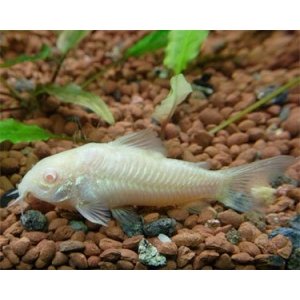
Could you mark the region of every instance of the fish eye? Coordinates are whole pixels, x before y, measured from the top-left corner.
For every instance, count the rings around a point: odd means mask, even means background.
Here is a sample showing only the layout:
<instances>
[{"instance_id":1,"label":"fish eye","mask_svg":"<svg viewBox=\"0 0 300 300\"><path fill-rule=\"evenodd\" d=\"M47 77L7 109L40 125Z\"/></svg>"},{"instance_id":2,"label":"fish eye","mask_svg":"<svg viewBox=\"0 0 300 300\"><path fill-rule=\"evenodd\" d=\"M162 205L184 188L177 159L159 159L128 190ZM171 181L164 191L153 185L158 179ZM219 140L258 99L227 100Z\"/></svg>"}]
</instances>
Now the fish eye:
<instances>
[{"instance_id":1,"label":"fish eye","mask_svg":"<svg viewBox=\"0 0 300 300\"><path fill-rule=\"evenodd\" d=\"M43 175L45 181L48 183L53 183L57 180L58 176L57 172L54 170L48 170L44 173L44 177Z\"/></svg>"}]
</instances>

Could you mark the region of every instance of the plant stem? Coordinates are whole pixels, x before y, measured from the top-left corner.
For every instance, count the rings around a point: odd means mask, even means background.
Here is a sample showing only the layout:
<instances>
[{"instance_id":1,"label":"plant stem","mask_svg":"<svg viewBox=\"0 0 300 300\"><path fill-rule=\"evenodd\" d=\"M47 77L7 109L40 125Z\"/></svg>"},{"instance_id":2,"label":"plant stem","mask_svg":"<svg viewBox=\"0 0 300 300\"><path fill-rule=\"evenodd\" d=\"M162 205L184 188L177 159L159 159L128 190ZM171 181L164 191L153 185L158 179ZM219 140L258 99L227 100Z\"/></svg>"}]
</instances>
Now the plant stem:
<instances>
[{"instance_id":1,"label":"plant stem","mask_svg":"<svg viewBox=\"0 0 300 300\"><path fill-rule=\"evenodd\" d=\"M282 93L300 84L300 77L296 77L284 85L280 87L271 93L267 95L258 101L249 106L243 110L237 113L209 131L210 134L214 134L231 124L242 118L242 117L258 108L267 103L272 99Z\"/></svg>"},{"instance_id":2,"label":"plant stem","mask_svg":"<svg viewBox=\"0 0 300 300\"><path fill-rule=\"evenodd\" d=\"M16 99L22 103L26 102L25 101L25 99L23 99L15 89L10 86L2 76L0 76L0 81L9 91L11 95L12 96Z\"/></svg>"},{"instance_id":3,"label":"plant stem","mask_svg":"<svg viewBox=\"0 0 300 300\"><path fill-rule=\"evenodd\" d=\"M65 53L59 60L59 61L55 70L51 79L51 83L55 83L55 81L58 75L64 61L67 55L67 53Z\"/></svg>"}]
</instances>

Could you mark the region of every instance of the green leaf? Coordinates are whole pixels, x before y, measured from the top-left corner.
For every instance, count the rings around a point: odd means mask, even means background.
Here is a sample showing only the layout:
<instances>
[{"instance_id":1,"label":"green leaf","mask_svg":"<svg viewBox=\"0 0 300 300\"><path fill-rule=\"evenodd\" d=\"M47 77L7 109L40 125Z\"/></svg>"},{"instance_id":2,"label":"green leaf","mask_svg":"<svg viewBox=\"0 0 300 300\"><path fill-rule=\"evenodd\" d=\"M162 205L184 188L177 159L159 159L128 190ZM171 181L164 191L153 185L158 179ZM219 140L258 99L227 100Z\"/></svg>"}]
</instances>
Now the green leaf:
<instances>
[{"instance_id":1,"label":"green leaf","mask_svg":"<svg viewBox=\"0 0 300 300\"><path fill-rule=\"evenodd\" d=\"M159 30L151 33L145 36L134 44L134 45L127 49L127 50L125 54L126 57L133 56L139 56L148 52L152 52L161 48L167 45L169 30Z\"/></svg>"},{"instance_id":2,"label":"green leaf","mask_svg":"<svg viewBox=\"0 0 300 300\"><path fill-rule=\"evenodd\" d=\"M0 64L1 69L2 68L5 68L10 67L17 64L30 61L32 62L45 59L51 55L51 48L47 45L43 45L41 49L37 54L33 55L28 55L24 54L14 58L4 61L4 63Z\"/></svg>"},{"instance_id":3,"label":"green leaf","mask_svg":"<svg viewBox=\"0 0 300 300\"><path fill-rule=\"evenodd\" d=\"M174 71L175 74L179 74L186 69L188 63L195 58L196 58L200 51L200 47L205 40L209 32L205 30L174 30L169 33L168 42L166 49L164 64L166 66L170 69Z\"/></svg>"},{"instance_id":4,"label":"green leaf","mask_svg":"<svg viewBox=\"0 0 300 300\"><path fill-rule=\"evenodd\" d=\"M162 101L160 105L155 108L152 118L162 124L168 122L171 118L175 111L178 105L184 101L188 95L192 92L192 88L190 84L186 81L185 77L181 74L172 77L170 82L171 86L171 89L167 97Z\"/></svg>"},{"instance_id":5,"label":"green leaf","mask_svg":"<svg viewBox=\"0 0 300 300\"><path fill-rule=\"evenodd\" d=\"M43 87L37 92L45 92L60 99L63 102L75 104L80 105L87 108L92 110L99 116L105 120L108 124L114 124L114 118L111 112L108 107L102 99L98 96L89 92L82 90L81 87L75 84L70 84L63 86L59 86L54 84L50 84Z\"/></svg>"},{"instance_id":6,"label":"green leaf","mask_svg":"<svg viewBox=\"0 0 300 300\"><path fill-rule=\"evenodd\" d=\"M64 31L63 31L59 34L56 45L59 50L62 54L66 54L68 51L77 46L82 39L90 32L86 30L66 30Z\"/></svg>"},{"instance_id":7,"label":"green leaf","mask_svg":"<svg viewBox=\"0 0 300 300\"><path fill-rule=\"evenodd\" d=\"M56 136L36 125L30 125L24 124L13 119L6 119L0 122L0 142L7 140L11 141L12 143L27 142L43 140L46 140L50 138L54 138Z\"/></svg>"}]
</instances>

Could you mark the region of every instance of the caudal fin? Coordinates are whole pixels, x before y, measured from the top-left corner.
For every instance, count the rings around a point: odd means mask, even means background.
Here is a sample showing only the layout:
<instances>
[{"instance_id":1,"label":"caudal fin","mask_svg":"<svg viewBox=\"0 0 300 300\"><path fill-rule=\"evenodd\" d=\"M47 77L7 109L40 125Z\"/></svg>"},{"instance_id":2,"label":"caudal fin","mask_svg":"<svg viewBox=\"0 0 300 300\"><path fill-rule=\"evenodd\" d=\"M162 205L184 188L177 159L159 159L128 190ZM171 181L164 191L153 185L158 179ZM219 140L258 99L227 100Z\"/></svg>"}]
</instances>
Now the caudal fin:
<instances>
[{"instance_id":1,"label":"caudal fin","mask_svg":"<svg viewBox=\"0 0 300 300\"><path fill-rule=\"evenodd\" d=\"M295 157L282 155L275 157L228 169L219 171L220 173L224 175L223 183L218 194L218 200L227 206L242 212L250 210L258 210L266 204L266 198L271 197L274 190L268 187L270 183L284 173L285 170L296 161Z\"/></svg>"}]
</instances>

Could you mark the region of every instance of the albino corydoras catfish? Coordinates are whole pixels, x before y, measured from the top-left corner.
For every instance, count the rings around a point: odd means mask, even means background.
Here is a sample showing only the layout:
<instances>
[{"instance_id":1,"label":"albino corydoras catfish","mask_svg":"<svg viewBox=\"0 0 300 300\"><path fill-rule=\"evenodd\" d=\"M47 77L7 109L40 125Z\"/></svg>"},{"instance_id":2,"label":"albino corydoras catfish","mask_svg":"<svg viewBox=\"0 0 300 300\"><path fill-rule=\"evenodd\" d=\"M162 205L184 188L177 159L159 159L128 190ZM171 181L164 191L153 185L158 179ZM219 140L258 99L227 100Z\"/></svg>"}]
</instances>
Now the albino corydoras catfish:
<instances>
[{"instance_id":1,"label":"albino corydoras catfish","mask_svg":"<svg viewBox=\"0 0 300 300\"><path fill-rule=\"evenodd\" d=\"M161 141L152 130L144 130L137 133L132 133L107 144L91 143L42 159L26 174L18 186L19 196L13 203L17 203L24 200L29 193L41 200L57 205L66 203L77 209L83 216L92 222L104 225L108 222L112 213L115 218L124 220L132 218L132 214L127 208L131 206L188 206L192 208L205 199L215 199L239 211L245 211L255 208L260 202L258 188L267 186L269 181L284 172L286 168L294 162L295 158L291 156L279 156L237 167L216 171L207 170L207 163L195 163L166 158L165 150Z\"/></svg>"}]
</instances>

